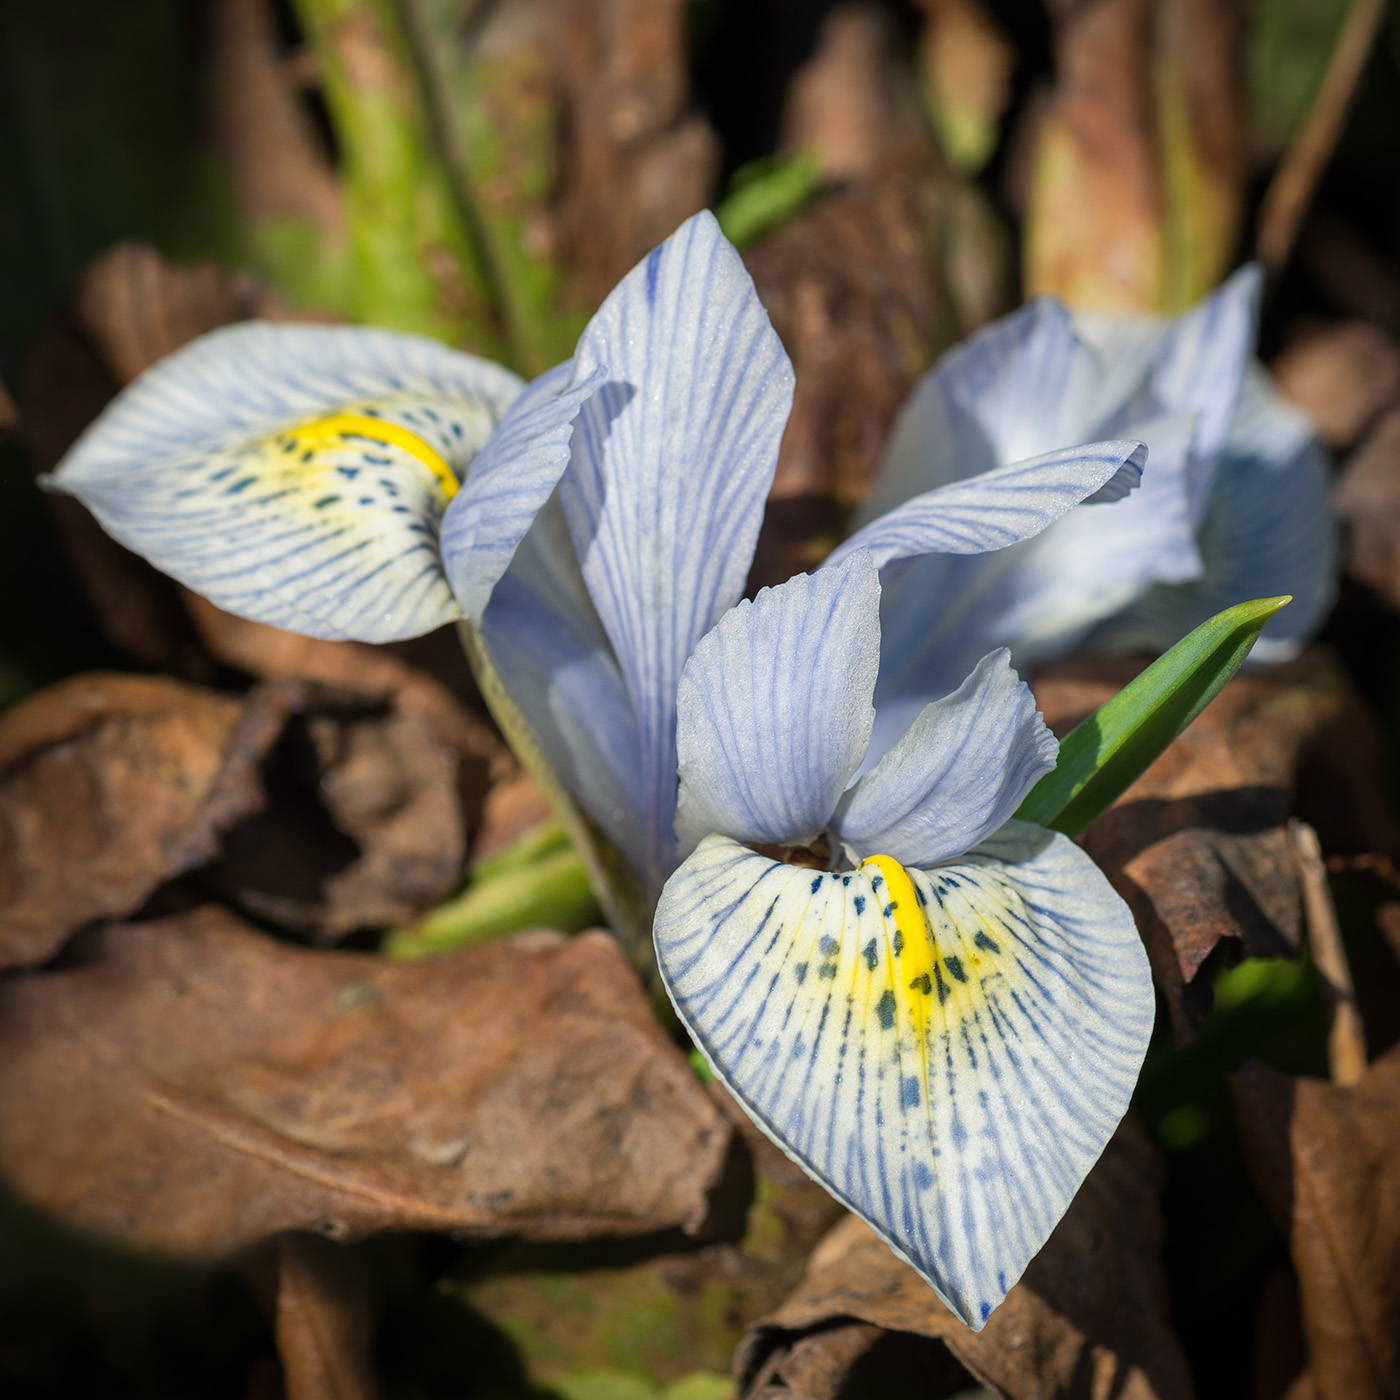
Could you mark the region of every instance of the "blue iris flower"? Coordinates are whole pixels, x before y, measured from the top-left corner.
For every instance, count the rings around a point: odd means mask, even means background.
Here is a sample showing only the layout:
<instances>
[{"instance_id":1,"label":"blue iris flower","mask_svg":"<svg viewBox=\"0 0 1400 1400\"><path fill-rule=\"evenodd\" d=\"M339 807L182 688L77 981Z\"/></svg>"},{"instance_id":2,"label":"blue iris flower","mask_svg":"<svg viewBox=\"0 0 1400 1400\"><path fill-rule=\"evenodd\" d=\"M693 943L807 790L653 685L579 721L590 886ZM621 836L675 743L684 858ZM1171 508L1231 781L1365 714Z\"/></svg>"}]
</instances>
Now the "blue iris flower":
<instances>
[{"instance_id":1,"label":"blue iris flower","mask_svg":"<svg viewBox=\"0 0 1400 1400\"><path fill-rule=\"evenodd\" d=\"M1068 838L1012 819L1024 795L1055 763L1056 745L1004 649L982 648L954 683L925 691L891 723L881 691L907 672L922 628L938 629L946 593L910 593L906 581L928 560L994 560L1080 513L1117 518L1140 480L1146 449L1125 434L1081 448L1043 442L1010 464L984 459L870 519L822 569L742 600L792 394L792 370L739 258L707 213L690 220L620 283L586 329L571 360L526 387L503 369L415 338L347 328L245 326L214 333L157 367L108 408L58 469L53 484L81 497L113 535L230 611L312 635L387 640L459 619L506 726L583 814L615 869L626 867L653 922L657 964L679 1014L719 1075L767 1133L891 1242L970 1326L979 1328L1043 1243L1124 1113L1151 1030L1154 1000L1145 956L1125 904Z\"/></svg>"}]
</instances>

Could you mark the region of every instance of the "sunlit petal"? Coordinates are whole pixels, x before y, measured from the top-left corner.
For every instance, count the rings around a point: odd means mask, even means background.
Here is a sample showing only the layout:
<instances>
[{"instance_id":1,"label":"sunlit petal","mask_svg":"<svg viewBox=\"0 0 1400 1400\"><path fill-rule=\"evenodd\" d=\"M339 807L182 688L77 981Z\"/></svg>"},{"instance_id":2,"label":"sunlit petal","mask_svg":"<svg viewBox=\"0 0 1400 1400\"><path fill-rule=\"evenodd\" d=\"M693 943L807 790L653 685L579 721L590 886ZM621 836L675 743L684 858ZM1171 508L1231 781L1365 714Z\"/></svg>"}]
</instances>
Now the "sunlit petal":
<instances>
[{"instance_id":1,"label":"sunlit petal","mask_svg":"<svg viewBox=\"0 0 1400 1400\"><path fill-rule=\"evenodd\" d=\"M806 845L823 830L867 748L874 712L871 702L880 652L878 574L868 554L859 552L835 568L797 577L731 609L700 642L681 675L678 703L678 751L680 788L676 822L680 853L687 854L705 834L717 831L751 842Z\"/></svg>"},{"instance_id":2,"label":"sunlit petal","mask_svg":"<svg viewBox=\"0 0 1400 1400\"><path fill-rule=\"evenodd\" d=\"M85 433L52 477L53 486L79 496L113 536L212 601L237 614L314 636L382 641L422 633L460 614L438 557L438 523L470 463L521 387L509 371L421 338L367 329L249 324L213 331L161 363L123 392Z\"/></svg>"},{"instance_id":3,"label":"sunlit petal","mask_svg":"<svg viewBox=\"0 0 1400 1400\"><path fill-rule=\"evenodd\" d=\"M1087 857L1066 838L1015 822L979 851L925 873L882 860L836 875L774 862L724 837L709 836L668 882L657 913L656 942L662 973L679 1014L717 1072L765 1131L908 1258L966 1324L979 1329L1047 1238L1127 1108L1152 1025L1154 1002L1146 958L1126 907Z\"/></svg>"},{"instance_id":4,"label":"sunlit petal","mask_svg":"<svg viewBox=\"0 0 1400 1400\"><path fill-rule=\"evenodd\" d=\"M929 866L972 848L1008 820L1040 777L1054 769L1058 745L1037 710L1031 691L1009 665L1009 653L1003 649L985 657L955 692L923 708L906 731L842 799L833 825L841 838L862 851L880 851L905 864Z\"/></svg>"}]
</instances>

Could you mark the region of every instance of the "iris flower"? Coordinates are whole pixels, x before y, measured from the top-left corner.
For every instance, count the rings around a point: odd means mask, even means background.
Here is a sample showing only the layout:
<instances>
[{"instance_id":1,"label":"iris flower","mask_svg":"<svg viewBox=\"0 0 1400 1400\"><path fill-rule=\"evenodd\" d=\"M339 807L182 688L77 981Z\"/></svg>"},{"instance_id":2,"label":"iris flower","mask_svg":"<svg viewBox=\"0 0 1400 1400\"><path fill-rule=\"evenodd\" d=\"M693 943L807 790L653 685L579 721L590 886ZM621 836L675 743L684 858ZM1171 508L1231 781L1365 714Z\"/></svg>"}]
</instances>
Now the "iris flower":
<instances>
[{"instance_id":1,"label":"iris flower","mask_svg":"<svg viewBox=\"0 0 1400 1400\"><path fill-rule=\"evenodd\" d=\"M1217 612L1246 598L1290 593L1294 603L1269 623L1251 655L1255 662L1292 656L1323 621L1336 593L1337 533L1328 503L1328 461L1304 417L1282 400L1253 356L1261 275L1253 266L1242 269L1199 306L1170 322L1146 316L1073 314L1054 298L1039 298L953 349L919 382L897 421L859 522L882 514L908 498L1057 444L1106 437L1133 437L1148 443L1152 466L1139 491L1111 511L1075 511L1033 540L991 556L925 556L885 582L884 619L903 661L882 676L876 702L884 723L898 723L928 695L954 687L980 655L1006 644L1021 669L1077 648L1161 651ZM928 626L930 597L938 598L934 625Z\"/></svg>"},{"instance_id":2,"label":"iris flower","mask_svg":"<svg viewBox=\"0 0 1400 1400\"><path fill-rule=\"evenodd\" d=\"M215 332L154 369L106 410L59 468L54 484L81 496L111 533L223 607L310 635L388 640L462 617L488 696L529 758L583 810L611 869L626 868L654 917L656 960L679 1014L719 1075L767 1133L906 1256L968 1325L979 1328L1049 1234L1124 1112L1153 1023L1147 962L1126 906L1072 841L1011 818L1026 792L1054 765L1056 745L1003 649L978 658L964 682L879 741L880 678L905 659L881 623L881 582L931 554L978 555L1030 539L1084 500L1115 513L1140 478L1145 449L1132 439L1054 450L916 495L859 531L823 569L741 600L792 396L792 370L735 252L705 213L689 221L619 284L580 338L574 358L526 387L502 369L414 338L367 330L247 326Z\"/></svg>"}]
</instances>

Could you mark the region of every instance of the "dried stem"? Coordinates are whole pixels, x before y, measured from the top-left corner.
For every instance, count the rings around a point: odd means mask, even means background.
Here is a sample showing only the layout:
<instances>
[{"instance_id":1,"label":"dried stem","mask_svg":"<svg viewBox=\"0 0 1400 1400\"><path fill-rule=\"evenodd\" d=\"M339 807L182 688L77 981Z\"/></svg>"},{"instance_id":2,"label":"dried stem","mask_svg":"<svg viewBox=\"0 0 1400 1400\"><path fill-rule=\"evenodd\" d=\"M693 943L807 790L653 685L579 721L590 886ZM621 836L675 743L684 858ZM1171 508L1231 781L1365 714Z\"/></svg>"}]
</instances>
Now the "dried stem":
<instances>
[{"instance_id":1,"label":"dried stem","mask_svg":"<svg viewBox=\"0 0 1400 1400\"><path fill-rule=\"evenodd\" d=\"M1286 263L1312 196L1341 134L1343 122L1385 10L1385 0L1353 0L1345 16L1323 79L1267 190L1260 210L1256 254L1269 272L1277 273Z\"/></svg>"},{"instance_id":2,"label":"dried stem","mask_svg":"<svg viewBox=\"0 0 1400 1400\"><path fill-rule=\"evenodd\" d=\"M1367 1061L1364 1031L1334 905L1327 882L1327 872L1317 835L1311 826L1293 818L1288 826L1300 877L1313 962L1322 981L1329 1008L1328 1058L1333 1082L1344 1085L1357 1083L1366 1073Z\"/></svg>"}]
</instances>

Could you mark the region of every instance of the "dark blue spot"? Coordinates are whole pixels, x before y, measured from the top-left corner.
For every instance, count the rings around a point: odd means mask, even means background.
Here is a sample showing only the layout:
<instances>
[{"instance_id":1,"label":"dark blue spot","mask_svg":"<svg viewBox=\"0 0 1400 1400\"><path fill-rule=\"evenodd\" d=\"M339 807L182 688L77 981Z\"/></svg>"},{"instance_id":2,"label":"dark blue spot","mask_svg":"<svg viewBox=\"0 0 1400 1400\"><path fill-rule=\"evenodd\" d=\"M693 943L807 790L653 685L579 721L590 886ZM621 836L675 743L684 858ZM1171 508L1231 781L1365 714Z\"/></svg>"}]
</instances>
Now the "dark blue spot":
<instances>
[{"instance_id":1,"label":"dark blue spot","mask_svg":"<svg viewBox=\"0 0 1400 1400\"><path fill-rule=\"evenodd\" d=\"M873 937L861 952L867 963L868 969L873 972L876 968L878 961L878 951L877 942Z\"/></svg>"},{"instance_id":2,"label":"dark blue spot","mask_svg":"<svg viewBox=\"0 0 1400 1400\"><path fill-rule=\"evenodd\" d=\"M956 955L950 955L945 958L947 969L954 979L961 983L965 983L967 979L960 960Z\"/></svg>"},{"instance_id":3,"label":"dark blue spot","mask_svg":"<svg viewBox=\"0 0 1400 1400\"><path fill-rule=\"evenodd\" d=\"M791 1051L791 1058L795 1059L800 1058L806 1053L806 1048L801 1031L799 1032L793 1044Z\"/></svg>"},{"instance_id":4,"label":"dark blue spot","mask_svg":"<svg viewBox=\"0 0 1400 1400\"><path fill-rule=\"evenodd\" d=\"M967 1140L966 1128L958 1118L954 1117L950 1124L949 1135L954 1146L961 1147L965 1145Z\"/></svg>"},{"instance_id":5,"label":"dark blue spot","mask_svg":"<svg viewBox=\"0 0 1400 1400\"><path fill-rule=\"evenodd\" d=\"M933 1184L933 1175L925 1163L919 1161L914 1164L913 1173L914 1183L919 1190L928 1190Z\"/></svg>"},{"instance_id":6,"label":"dark blue spot","mask_svg":"<svg viewBox=\"0 0 1400 1400\"><path fill-rule=\"evenodd\" d=\"M890 918L898 906L896 901L892 901L883 908L883 914L886 919Z\"/></svg>"},{"instance_id":7,"label":"dark blue spot","mask_svg":"<svg viewBox=\"0 0 1400 1400\"><path fill-rule=\"evenodd\" d=\"M941 969L935 963L934 974L937 983L939 1004L943 1005L951 994L951 990L944 981L941 974Z\"/></svg>"},{"instance_id":8,"label":"dark blue spot","mask_svg":"<svg viewBox=\"0 0 1400 1400\"><path fill-rule=\"evenodd\" d=\"M999 954L1001 950L998 943L980 929L975 935L974 941L977 946L991 953Z\"/></svg>"},{"instance_id":9,"label":"dark blue spot","mask_svg":"<svg viewBox=\"0 0 1400 1400\"><path fill-rule=\"evenodd\" d=\"M825 957L832 957L839 953L839 945L838 941L828 935L823 935L819 942L819 950Z\"/></svg>"},{"instance_id":10,"label":"dark blue spot","mask_svg":"<svg viewBox=\"0 0 1400 1400\"><path fill-rule=\"evenodd\" d=\"M875 1010L882 1029L889 1030L893 1028L894 1024L896 1004L892 991L886 990L876 1003Z\"/></svg>"},{"instance_id":11,"label":"dark blue spot","mask_svg":"<svg viewBox=\"0 0 1400 1400\"><path fill-rule=\"evenodd\" d=\"M337 493L320 498L314 502L314 508L320 509L340 501L341 497Z\"/></svg>"},{"instance_id":12,"label":"dark blue spot","mask_svg":"<svg viewBox=\"0 0 1400 1400\"><path fill-rule=\"evenodd\" d=\"M921 1101L920 1087L918 1078L914 1076L906 1076L902 1082L900 1092L900 1107L905 1110L918 1107Z\"/></svg>"},{"instance_id":13,"label":"dark blue spot","mask_svg":"<svg viewBox=\"0 0 1400 1400\"><path fill-rule=\"evenodd\" d=\"M931 994L932 988L932 981L928 973L924 973L917 977L909 983L910 990L919 990L926 995Z\"/></svg>"},{"instance_id":14,"label":"dark blue spot","mask_svg":"<svg viewBox=\"0 0 1400 1400\"><path fill-rule=\"evenodd\" d=\"M981 1301L980 1308L981 1320L985 1323L989 1317L992 1310L991 1304L985 1301Z\"/></svg>"},{"instance_id":15,"label":"dark blue spot","mask_svg":"<svg viewBox=\"0 0 1400 1400\"><path fill-rule=\"evenodd\" d=\"M232 474L237 468L233 466L227 466L212 474L209 479L212 482L222 481Z\"/></svg>"},{"instance_id":16,"label":"dark blue spot","mask_svg":"<svg viewBox=\"0 0 1400 1400\"><path fill-rule=\"evenodd\" d=\"M392 466L395 460L391 457L378 456L367 452L362 452L361 457L365 463L377 466Z\"/></svg>"},{"instance_id":17,"label":"dark blue spot","mask_svg":"<svg viewBox=\"0 0 1400 1400\"><path fill-rule=\"evenodd\" d=\"M301 460L304 464L312 461L315 455L314 451L311 449L306 449L301 455Z\"/></svg>"},{"instance_id":18,"label":"dark blue spot","mask_svg":"<svg viewBox=\"0 0 1400 1400\"><path fill-rule=\"evenodd\" d=\"M893 949L896 956L900 955L904 946L902 931L896 929L893 941Z\"/></svg>"},{"instance_id":19,"label":"dark blue spot","mask_svg":"<svg viewBox=\"0 0 1400 1400\"><path fill-rule=\"evenodd\" d=\"M646 294L648 305L654 307L658 288L659 270L662 251L662 246L657 246L648 256L646 263Z\"/></svg>"},{"instance_id":20,"label":"dark blue spot","mask_svg":"<svg viewBox=\"0 0 1400 1400\"><path fill-rule=\"evenodd\" d=\"M872 879L872 888L878 890L884 883L883 875L876 874Z\"/></svg>"},{"instance_id":21,"label":"dark blue spot","mask_svg":"<svg viewBox=\"0 0 1400 1400\"><path fill-rule=\"evenodd\" d=\"M360 497L358 503L363 506L372 506L375 502L375 497Z\"/></svg>"},{"instance_id":22,"label":"dark blue spot","mask_svg":"<svg viewBox=\"0 0 1400 1400\"><path fill-rule=\"evenodd\" d=\"M822 876L819 875L813 879L810 889L812 894L815 894L819 892L822 882Z\"/></svg>"},{"instance_id":23,"label":"dark blue spot","mask_svg":"<svg viewBox=\"0 0 1400 1400\"><path fill-rule=\"evenodd\" d=\"M354 480L358 475L362 469L358 467L338 466L335 470L347 480Z\"/></svg>"},{"instance_id":24,"label":"dark blue spot","mask_svg":"<svg viewBox=\"0 0 1400 1400\"><path fill-rule=\"evenodd\" d=\"M797 982L800 986L805 980L809 965L806 961L794 966L794 974Z\"/></svg>"},{"instance_id":25,"label":"dark blue spot","mask_svg":"<svg viewBox=\"0 0 1400 1400\"><path fill-rule=\"evenodd\" d=\"M256 482L257 478L254 476L246 476L224 490L223 494L227 496L232 496L238 494L248 487Z\"/></svg>"},{"instance_id":26,"label":"dark blue spot","mask_svg":"<svg viewBox=\"0 0 1400 1400\"><path fill-rule=\"evenodd\" d=\"M1004 1271L999 1271L997 1277L999 1287L1003 1292L1007 1291L1006 1277Z\"/></svg>"},{"instance_id":27,"label":"dark blue spot","mask_svg":"<svg viewBox=\"0 0 1400 1400\"><path fill-rule=\"evenodd\" d=\"M856 895L853 901L856 914L859 915L863 913L866 901L864 896Z\"/></svg>"},{"instance_id":28,"label":"dark blue spot","mask_svg":"<svg viewBox=\"0 0 1400 1400\"><path fill-rule=\"evenodd\" d=\"M927 903L926 898L919 886L915 885L914 890L918 901L921 906L926 906Z\"/></svg>"},{"instance_id":29,"label":"dark blue spot","mask_svg":"<svg viewBox=\"0 0 1400 1400\"><path fill-rule=\"evenodd\" d=\"M463 437L463 431L460 423L454 422L451 426L452 433L455 438L460 439Z\"/></svg>"},{"instance_id":30,"label":"dark blue spot","mask_svg":"<svg viewBox=\"0 0 1400 1400\"><path fill-rule=\"evenodd\" d=\"M848 886L852 878L850 874L847 874L842 877L842 886Z\"/></svg>"},{"instance_id":31,"label":"dark blue spot","mask_svg":"<svg viewBox=\"0 0 1400 1400\"><path fill-rule=\"evenodd\" d=\"M825 980L831 980L835 978L838 966L837 962L825 962L820 965L818 973L820 979Z\"/></svg>"}]
</instances>

